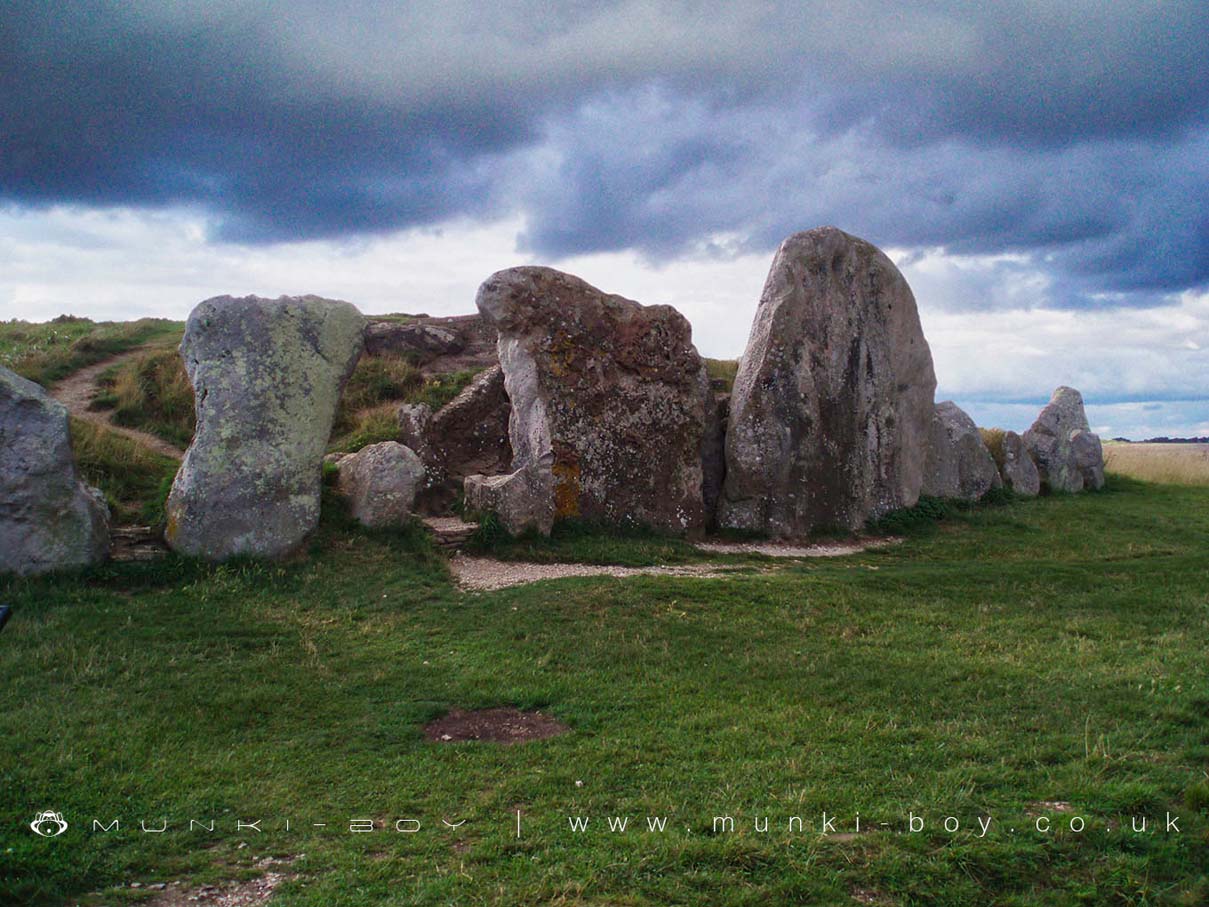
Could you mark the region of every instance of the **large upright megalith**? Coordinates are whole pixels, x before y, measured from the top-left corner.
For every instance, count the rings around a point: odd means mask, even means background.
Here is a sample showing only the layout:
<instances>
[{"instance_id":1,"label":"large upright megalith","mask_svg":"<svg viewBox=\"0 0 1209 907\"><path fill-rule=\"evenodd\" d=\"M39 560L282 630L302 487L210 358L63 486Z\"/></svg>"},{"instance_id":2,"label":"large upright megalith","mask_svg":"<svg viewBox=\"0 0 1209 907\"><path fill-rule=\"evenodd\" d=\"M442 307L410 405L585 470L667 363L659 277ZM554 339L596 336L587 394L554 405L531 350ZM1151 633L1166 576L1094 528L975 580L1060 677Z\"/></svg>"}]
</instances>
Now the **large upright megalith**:
<instances>
[{"instance_id":1,"label":"large upright megalith","mask_svg":"<svg viewBox=\"0 0 1209 907\"><path fill-rule=\"evenodd\" d=\"M1023 435L1024 444L1035 463L1043 486L1052 492L1075 492L1103 487L1104 481L1102 446L1099 437L1090 431L1081 394L1074 388L1060 386L1054 391L1050 401L1042 410L1033 424Z\"/></svg>"},{"instance_id":2,"label":"large upright megalith","mask_svg":"<svg viewBox=\"0 0 1209 907\"><path fill-rule=\"evenodd\" d=\"M680 533L701 531L706 523L702 492L702 451L707 406L713 405L704 364L693 345L688 321L669 305L648 306L601 291L572 275L542 267L518 267L495 273L482 284L475 303L497 329L499 357L511 410L509 427L513 471L504 476L466 478L466 498L469 506L497 512L510 532L531 528L548 532L554 518L573 517L613 524L638 524Z\"/></svg>"},{"instance_id":3,"label":"large upright megalith","mask_svg":"<svg viewBox=\"0 0 1209 907\"><path fill-rule=\"evenodd\" d=\"M873 245L830 226L791 235L779 247L768 275L732 393L726 441L726 479L719 507L719 525L782 536L797 536L821 528L858 529L870 518L916 503L923 479L928 435L932 422L935 379L931 357L909 286L894 264Z\"/></svg>"},{"instance_id":4,"label":"large upright megalith","mask_svg":"<svg viewBox=\"0 0 1209 907\"><path fill-rule=\"evenodd\" d=\"M363 348L364 319L352 304L312 296L271 298L222 296L203 301L190 313L180 350L195 393L197 428L168 498L166 539L174 550L214 561L241 555L275 557L293 550L315 527L319 514L321 464L341 390Z\"/></svg>"},{"instance_id":5,"label":"large upright megalith","mask_svg":"<svg viewBox=\"0 0 1209 907\"><path fill-rule=\"evenodd\" d=\"M103 560L109 552L109 511L100 492L80 481L71 447L67 409L37 385L0 366L0 573L10 572L25 575L84 566Z\"/></svg>"}]
</instances>

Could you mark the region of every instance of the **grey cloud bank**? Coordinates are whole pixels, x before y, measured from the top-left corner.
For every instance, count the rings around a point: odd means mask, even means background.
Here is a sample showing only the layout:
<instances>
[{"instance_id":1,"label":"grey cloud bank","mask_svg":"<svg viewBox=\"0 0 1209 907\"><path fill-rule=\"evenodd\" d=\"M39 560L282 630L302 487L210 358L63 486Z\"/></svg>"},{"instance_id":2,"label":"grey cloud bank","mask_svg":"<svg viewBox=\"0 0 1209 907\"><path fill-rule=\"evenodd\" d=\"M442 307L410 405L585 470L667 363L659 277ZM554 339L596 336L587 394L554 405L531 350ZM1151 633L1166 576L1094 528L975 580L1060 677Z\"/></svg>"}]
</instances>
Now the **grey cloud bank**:
<instances>
[{"instance_id":1,"label":"grey cloud bank","mask_svg":"<svg viewBox=\"0 0 1209 907\"><path fill-rule=\"evenodd\" d=\"M497 267L551 262L646 302L672 302L689 316L704 353L738 354L771 251L784 235L829 222L895 251L919 297L943 392L985 422L1013 400L1044 401L1057 382L1082 387L1094 420L1097 402L1189 400L1157 411L1113 410L1130 425L1182 432L1209 424L1209 311L1209 7L1202 3L808 3L345 3L337 14L321 3L83 2L60 7L20 0L7 5L0 35L0 155L0 302L11 316L90 307L119 318L150 311L181 316L185 305L219 292L322 292L385 308L469 311L474 284ZM449 233L427 270L399 249L428 229ZM89 218L139 219L120 242ZM434 274L458 270L457 295L441 296ZM481 243L509 225L507 249Z\"/></svg>"},{"instance_id":2,"label":"grey cloud bank","mask_svg":"<svg viewBox=\"0 0 1209 907\"><path fill-rule=\"evenodd\" d=\"M767 250L793 229L833 221L882 245L939 246L964 254L1020 250L1041 257L1055 278L1049 303L1071 306L1153 300L1156 293L1203 285L1209 277L1209 8L1202 3L995 3L978 10L956 3L749 4L628 2L607 4L350 3L339 12L312 3L81 3L65 7L19 2L8 6L2 44L0 194L24 205L72 202L94 205L200 205L214 215L218 239L257 243L384 231L449 219L524 213L526 247L546 257L633 247L658 258L701 250L716 233L733 237L733 248Z\"/></svg>"}]
</instances>

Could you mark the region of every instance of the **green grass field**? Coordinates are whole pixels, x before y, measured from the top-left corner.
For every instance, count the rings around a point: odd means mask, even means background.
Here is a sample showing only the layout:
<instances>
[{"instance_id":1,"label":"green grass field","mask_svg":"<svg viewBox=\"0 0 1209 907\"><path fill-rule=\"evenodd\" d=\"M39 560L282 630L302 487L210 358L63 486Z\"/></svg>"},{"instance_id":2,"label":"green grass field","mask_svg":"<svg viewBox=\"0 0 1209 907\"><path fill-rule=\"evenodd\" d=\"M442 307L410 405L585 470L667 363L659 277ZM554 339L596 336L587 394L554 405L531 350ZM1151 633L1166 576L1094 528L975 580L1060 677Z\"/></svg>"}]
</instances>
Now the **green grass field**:
<instances>
[{"instance_id":1,"label":"green grass field","mask_svg":"<svg viewBox=\"0 0 1209 907\"><path fill-rule=\"evenodd\" d=\"M889 549L707 580L669 577L568 579L476 595L461 594L419 534L362 534L330 507L310 553L285 564L207 567L179 560L107 567L81 576L2 582L0 600L15 606L0 647L0 902L19 904L124 904L150 899L149 883L247 878L265 855L296 858L272 903L307 904L1206 904L1209 894L1209 488L1148 485L1115 476L1104 493L1021 501L959 513ZM569 724L570 734L515 746L427 743L420 727L451 707L535 706ZM41 810L61 811L71 827L58 839L36 838L27 825ZM599 542L631 560L664 556L647 538ZM90 831L92 818L122 821L115 832ZM822 812L838 817L834 835L819 834ZM416 834L393 831L397 819L421 820ZM373 833L350 833L353 819L374 819ZM626 832L608 831L608 816L630 817ZM733 816L735 831L714 830L714 816ZM571 832L568 817L590 817L587 832ZM189 819L217 822L214 832L187 829ZM1146 815L1147 833L1129 832L1130 817ZM666 831L647 831L647 817L668 817ZM1179 814L1179 833L1164 831L1165 813ZM979 839L977 816L992 816L991 831ZM552 544L592 547L577 533ZM235 822L260 820L262 831L236 830ZM908 830L912 812L926 821L922 832ZM953 835L940 825L950 815L962 824Z\"/></svg>"}]
</instances>

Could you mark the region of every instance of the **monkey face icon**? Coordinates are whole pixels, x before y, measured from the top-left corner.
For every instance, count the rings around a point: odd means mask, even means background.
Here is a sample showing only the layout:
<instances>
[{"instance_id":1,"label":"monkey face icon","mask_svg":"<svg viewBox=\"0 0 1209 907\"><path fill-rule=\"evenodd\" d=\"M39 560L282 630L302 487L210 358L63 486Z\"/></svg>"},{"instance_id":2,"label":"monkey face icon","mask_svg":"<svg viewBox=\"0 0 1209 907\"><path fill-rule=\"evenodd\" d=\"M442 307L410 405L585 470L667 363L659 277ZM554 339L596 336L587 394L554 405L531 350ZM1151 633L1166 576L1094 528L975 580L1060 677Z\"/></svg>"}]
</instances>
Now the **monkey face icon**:
<instances>
[{"instance_id":1,"label":"monkey face icon","mask_svg":"<svg viewBox=\"0 0 1209 907\"><path fill-rule=\"evenodd\" d=\"M59 813L51 811L45 811L38 814L30 825L31 829L41 837L57 837L67 830L68 824Z\"/></svg>"}]
</instances>

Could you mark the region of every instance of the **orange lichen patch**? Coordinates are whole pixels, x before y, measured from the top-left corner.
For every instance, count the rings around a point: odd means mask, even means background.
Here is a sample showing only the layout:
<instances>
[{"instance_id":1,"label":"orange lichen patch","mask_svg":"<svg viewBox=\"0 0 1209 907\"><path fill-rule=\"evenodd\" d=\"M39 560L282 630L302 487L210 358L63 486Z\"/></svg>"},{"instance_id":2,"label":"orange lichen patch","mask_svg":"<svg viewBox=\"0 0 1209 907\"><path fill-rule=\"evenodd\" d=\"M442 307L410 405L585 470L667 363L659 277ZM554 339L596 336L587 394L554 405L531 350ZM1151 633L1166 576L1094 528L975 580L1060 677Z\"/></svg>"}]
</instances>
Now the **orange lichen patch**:
<instances>
[{"instance_id":1,"label":"orange lichen patch","mask_svg":"<svg viewBox=\"0 0 1209 907\"><path fill-rule=\"evenodd\" d=\"M556 518L565 518L579 515L580 480L580 468L578 462L574 460L557 460L552 468L554 483L555 508Z\"/></svg>"}]
</instances>

